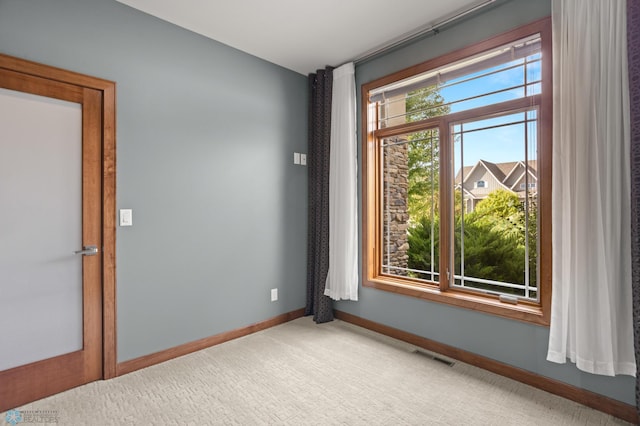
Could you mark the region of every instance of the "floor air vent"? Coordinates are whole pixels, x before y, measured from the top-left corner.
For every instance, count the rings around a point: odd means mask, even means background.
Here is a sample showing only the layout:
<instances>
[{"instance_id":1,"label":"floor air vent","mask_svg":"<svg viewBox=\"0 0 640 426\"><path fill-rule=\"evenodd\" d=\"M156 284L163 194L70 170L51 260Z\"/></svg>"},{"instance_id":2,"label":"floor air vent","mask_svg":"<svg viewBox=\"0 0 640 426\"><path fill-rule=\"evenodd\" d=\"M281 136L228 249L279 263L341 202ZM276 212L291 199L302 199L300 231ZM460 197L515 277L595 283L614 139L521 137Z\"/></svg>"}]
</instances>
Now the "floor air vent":
<instances>
[{"instance_id":1,"label":"floor air vent","mask_svg":"<svg viewBox=\"0 0 640 426\"><path fill-rule=\"evenodd\" d=\"M439 362L448 366L451 367L455 364L454 362L446 359L441 358L438 356L434 354L418 349L413 349L412 353L418 354L426 357Z\"/></svg>"}]
</instances>

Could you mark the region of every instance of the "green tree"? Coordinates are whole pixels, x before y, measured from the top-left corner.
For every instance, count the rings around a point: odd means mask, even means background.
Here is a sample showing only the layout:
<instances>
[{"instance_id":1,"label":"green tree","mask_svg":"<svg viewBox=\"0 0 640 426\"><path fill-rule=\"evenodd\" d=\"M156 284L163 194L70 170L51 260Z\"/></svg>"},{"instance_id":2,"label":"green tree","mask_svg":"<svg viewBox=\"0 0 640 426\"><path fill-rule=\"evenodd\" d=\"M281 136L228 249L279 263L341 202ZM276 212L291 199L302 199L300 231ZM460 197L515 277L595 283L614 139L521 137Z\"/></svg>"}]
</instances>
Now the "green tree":
<instances>
[{"instance_id":1,"label":"green tree","mask_svg":"<svg viewBox=\"0 0 640 426\"><path fill-rule=\"evenodd\" d=\"M524 279L524 246L520 245L516 240L494 229L492 223L475 220L464 220L464 276L503 282L518 283L522 284ZM456 221L454 245L454 270L458 275L461 271L461 259L460 255L462 251L461 230L461 220ZM482 284L474 284L474 287L496 290L493 286ZM503 287L499 291L506 291Z\"/></svg>"},{"instance_id":2,"label":"green tree","mask_svg":"<svg viewBox=\"0 0 640 426\"><path fill-rule=\"evenodd\" d=\"M484 200L479 202L473 212L467 216L467 220L475 221L489 227L492 231L499 232L504 238L513 239L520 245L524 245L525 239L524 235L525 231L524 208L517 195L513 192L502 189L492 191Z\"/></svg>"},{"instance_id":3,"label":"green tree","mask_svg":"<svg viewBox=\"0 0 640 426\"><path fill-rule=\"evenodd\" d=\"M439 252L440 248L439 243L439 218L435 217L433 223L428 216L422 216L419 221L409 228L408 235L409 250L408 251L408 268L425 271L430 271L432 265L435 272L439 272ZM433 258L431 243L433 242ZM417 274L411 273L412 276L418 276Z\"/></svg>"},{"instance_id":4,"label":"green tree","mask_svg":"<svg viewBox=\"0 0 640 426\"><path fill-rule=\"evenodd\" d=\"M464 215L464 244L465 276L480 278L501 282L524 283L525 260L525 247L528 241L529 256L530 284L536 284L537 247L537 210L534 197L529 200L529 208L526 212L523 204L513 192L505 190L495 190L487 198L477 204L474 211ZM412 133L408 136L408 173L407 206L410 219L408 232L409 254L408 266L412 269L430 271L432 264L436 272L439 268L439 234L440 230L439 207L440 188L439 183L439 139L438 128ZM406 98L406 122L418 121L450 113L450 109L436 87L432 86L410 92ZM460 255L462 247L461 240L463 201L461 191L455 191L454 250L454 271L460 273L461 261ZM478 288L498 289L489 285L477 284ZM498 288L503 292L511 292L503 288Z\"/></svg>"},{"instance_id":5,"label":"green tree","mask_svg":"<svg viewBox=\"0 0 640 426\"><path fill-rule=\"evenodd\" d=\"M473 212L465 216L465 275L498 281L524 284L525 266L528 254L529 270L529 284L535 286L537 282L537 206L534 196L528 200L528 211L516 194L506 190L501 189L493 191L483 200L479 202ZM489 268L478 267L479 263L497 266ZM487 275L473 275L477 273L482 273ZM528 245L528 253L524 250Z\"/></svg>"},{"instance_id":6,"label":"green tree","mask_svg":"<svg viewBox=\"0 0 640 426\"><path fill-rule=\"evenodd\" d=\"M522 204L516 194L510 191L503 189L498 189L493 191L484 199L477 204L473 213L479 216L485 216L495 218L508 219L522 212Z\"/></svg>"},{"instance_id":7,"label":"green tree","mask_svg":"<svg viewBox=\"0 0 640 426\"><path fill-rule=\"evenodd\" d=\"M437 215L439 201L439 137L437 129L411 133L408 137L408 210L411 220L415 223L419 222L422 217L431 216L432 204ZM450 113L450 107L444 104L444 99L435 85L425 88L410 92L406 98L406 112L407 122L413 122Z\"/></svg>"},{"instance_id":8,"label":"green tree","mask_svg":"<svg viewBox=\"0 0 640 426\"><path fill-rule=\"evenodd\" d=\"M409 92L406 98L406 112L407 122L413 122L423 120L429 118L448 114L451 108L447 105L443 105L445 101L436 85L428 87Z\"/></svg>"},{"instance_id":9,"label":"green tree","mask_svg":"<svg viewBox=\"0 0 640 426\"><path fill-rule=\"evenodd\" d=\"M529 212L527 216L523 204L515 194L505 190L492 191L487 198L478 203L474 211L464 215L464 222L459 212L455 215L454 228L454 270L457 275L461 274L462 229L464 229L464 276L497 281L523 284L525 268L525 231L528 231L530 284L534 286L536 282L537 248L537 209L533 197L529 202ZM432 236L432 221L427 216L421 218L409 228L409 269L430 271L432 262L437 272L439 265L439 218L435 216L433 224L434 235ZM474 283L473 287L515 294L520 294L521 290L511 290L503 287ZM434 254L432 259L431 250L432 237L434 244ZM459 195L456 202L462 204Z\"/></svg>"}]
</instances>

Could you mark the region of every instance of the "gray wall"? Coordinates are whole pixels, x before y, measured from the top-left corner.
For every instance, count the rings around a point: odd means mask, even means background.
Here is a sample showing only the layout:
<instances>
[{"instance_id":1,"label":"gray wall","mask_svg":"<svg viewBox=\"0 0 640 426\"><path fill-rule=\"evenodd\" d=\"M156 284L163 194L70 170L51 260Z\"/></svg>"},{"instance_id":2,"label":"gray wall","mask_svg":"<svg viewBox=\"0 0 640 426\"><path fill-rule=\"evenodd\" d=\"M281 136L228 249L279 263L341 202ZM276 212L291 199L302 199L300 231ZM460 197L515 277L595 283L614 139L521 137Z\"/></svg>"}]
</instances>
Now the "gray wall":
<instances>
[{"instance_id":1,"label":"gray wall","mask_svg":"<svg viewBox=\"0 0 640 426\"><path fill-rule=\"evenodd\" d=\"M580 371L571 364L559 365L545 361L548 342L548 328L506 319L468 310L430 302L360 286L359 302L340 302L335 305L337 309L380 323L403 330L545 376L559 380L630 404L635 405L635 380L630 376L607 377L588 374ZM356 83L359 91L362 84L513 28L551 14L550 0L513 0L508 2L498 1L497 5L479 15L442 30L438 35L425 38L410 45L358 66L356 70Z\"/></svg>"},{"instance_id":2,"label":"gray wall","mask_svg":"<svg viewBox=\"0 0 640 426\"><path fill-rule=\"evenodd\" d=\"M306 77L258 59L142 13L112 0L0 0L0 52L11 55L111 80L117 83L117 208L133 208L133 228L117 228L117 304L118 360L123 361L244 326L305 306L307 168L293 165L292 152L307 152ZM279 288L279 301L270 303L270 288Z\"/></svg>"}]
</instances>

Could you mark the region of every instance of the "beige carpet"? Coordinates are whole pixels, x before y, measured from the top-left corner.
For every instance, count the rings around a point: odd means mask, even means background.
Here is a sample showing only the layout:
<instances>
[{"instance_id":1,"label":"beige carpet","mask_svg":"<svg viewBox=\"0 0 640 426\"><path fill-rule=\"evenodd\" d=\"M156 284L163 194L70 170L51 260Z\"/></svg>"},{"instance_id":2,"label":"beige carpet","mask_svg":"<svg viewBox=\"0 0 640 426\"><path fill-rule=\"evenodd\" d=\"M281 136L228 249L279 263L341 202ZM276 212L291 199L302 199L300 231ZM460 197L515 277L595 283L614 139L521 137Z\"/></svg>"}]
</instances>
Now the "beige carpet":
<instances>
[{"instance_id":1,"label":"beige carpet","mask_svg":"<svg viewBox=\"0 0 640 426\"><path fill-rule=\"evenodd\" d=\"M317 326L308 318L302 318L285 324L108 381L95 382L22 407L33 415L49 412L57 416L59 425L397 425L619 425L627 423L584 406L459 362L452 367L415 352L412 346L340 321Z\"/></svg>"}]
</instances>

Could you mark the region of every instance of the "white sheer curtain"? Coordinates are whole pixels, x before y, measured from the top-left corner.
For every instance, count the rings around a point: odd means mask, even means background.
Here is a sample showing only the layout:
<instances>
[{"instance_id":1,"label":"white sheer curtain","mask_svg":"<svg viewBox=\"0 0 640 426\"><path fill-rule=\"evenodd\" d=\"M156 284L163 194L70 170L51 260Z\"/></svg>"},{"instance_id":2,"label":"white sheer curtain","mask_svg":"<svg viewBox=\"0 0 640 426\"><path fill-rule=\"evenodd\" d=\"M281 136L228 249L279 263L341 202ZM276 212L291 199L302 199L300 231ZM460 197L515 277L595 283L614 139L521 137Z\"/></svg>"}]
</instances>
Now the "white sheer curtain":
<instances>
[{"instance_id":1,"label":"white sheer curtain","mask_svg":"<svg viewBox=\"0 0 640 426\"><path fill-rule=\"evenodd\" d=\"M594 374L613 375L620 374L635 375L636 370L633 344L631 278L630 232L630 173L629 146L630 142L629 103L626 34L626 0L553 0L554 119L553 126L553 238L553 284L551 325L547 360L563 364L568 357L580 369Z\"/></svg>"},{"instance_id":2,"label":"white sheer curtain","mask_svg":"<svg viewBox=\"0 0 640 426\"><path fill-rule=\"evenodd\" d=\"M355 69L353 63L349 63L333 70L333 79L331 123L329 190L329 267L324 294L335 300L358 300L358 260L357 227L357 196L356 179L357 167L356 144L356 110Z\"/></svg>"}]
</instances>

